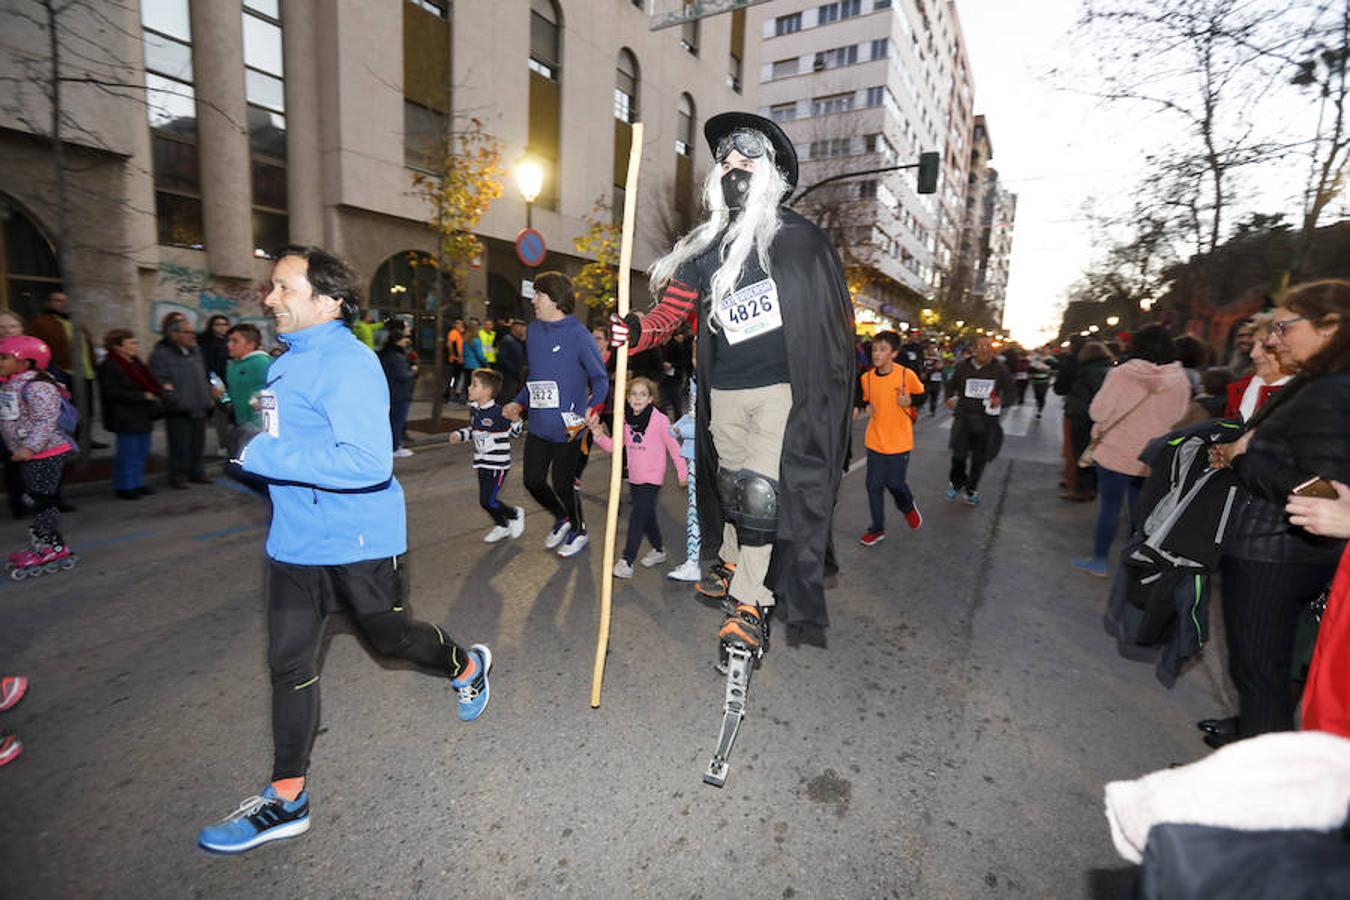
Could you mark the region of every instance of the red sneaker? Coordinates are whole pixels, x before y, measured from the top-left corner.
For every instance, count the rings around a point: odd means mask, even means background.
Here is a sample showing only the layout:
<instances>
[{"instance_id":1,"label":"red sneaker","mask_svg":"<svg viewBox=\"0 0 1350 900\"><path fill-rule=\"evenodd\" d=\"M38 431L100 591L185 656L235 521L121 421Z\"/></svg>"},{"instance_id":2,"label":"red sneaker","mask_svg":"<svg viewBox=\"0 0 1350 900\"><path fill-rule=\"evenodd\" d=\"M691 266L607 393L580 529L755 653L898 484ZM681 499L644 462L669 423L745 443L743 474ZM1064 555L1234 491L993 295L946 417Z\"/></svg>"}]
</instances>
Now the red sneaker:
<instances>
[{"instance_id":1,"label":"red sneaker","mask_svg":"<svg viewBox=\"0 0 1350 900\"><path fill-rule=\"evenodd\" d=\"M923 521L923 517L915 504L910 511L905 514L905 519L911 529L915 530L919 529Z\"/></svg>"},{"instance_id":2,"label":"red sneaker","mask_svg":"<svg viewBox=\"0 0 1350 900\"><path fill-rule=\"evenodd\" d=\"M0 767L10 762L21 754L23 747L22 743L11 733L6 730L0 733Z\"/></svg>"},{"instance_id":3,"label":"red sneaker","mask_svg":"<svg viewBox=\"0 0 1350 900\"><path fill-rule=\"evenodd\" d=\"M865 546L871 547L879 543L885 539L886 535L884 530L868 531L860 538L860 543Z\"/></svg>"}]
</instances>

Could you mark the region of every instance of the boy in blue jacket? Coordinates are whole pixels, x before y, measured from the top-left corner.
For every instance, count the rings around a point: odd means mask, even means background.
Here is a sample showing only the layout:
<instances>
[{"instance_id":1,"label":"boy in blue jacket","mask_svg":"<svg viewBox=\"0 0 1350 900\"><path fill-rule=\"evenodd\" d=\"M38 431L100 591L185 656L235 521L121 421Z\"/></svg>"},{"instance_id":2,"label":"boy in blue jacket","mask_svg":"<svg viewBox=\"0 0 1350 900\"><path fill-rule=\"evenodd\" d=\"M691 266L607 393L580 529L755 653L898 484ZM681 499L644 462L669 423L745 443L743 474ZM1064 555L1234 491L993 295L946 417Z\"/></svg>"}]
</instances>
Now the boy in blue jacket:
<instances>
[{"instance_id":1,"label":"boy in blue jacket","mask_svg":"<svg viewBox=\"0 0 1350 900\"><path fill-rule=\"evenodd\" d=\"M544 546L567 558L585 548L588 538L575 478L586 418L605 403L610 378L590 333L581 321L570 315L576 302L572 282L560 272L548 271L535 277L533 305L537 319L526 328L527 380L514 401L503 407L503 414L515 422L528 408L529 428L524 450L524 484L533 497L554 516L554 523Z\"/></svg>"},{"instance_id":2,"label":"boy in blue jacket","mask_svg":"<svg viewBox=\"0 0 1350 900\"><path fill-rule=\"evenodd\" d=\"M407 549L404 495L393 473L388 389L376 355L349 330L359 311L355 276L338 258L316 247L288 247L279 253L265 305L289 351L274 362L258 398L262 425L237 427L231 436L231 462L267 481L273 512L266 548L274 764L270 784L225 819L200 831L199 845L211 852L237 854L274 840L296 836L309 830L309 798L304 786L319 715L318 656L328 614L344 605L375 649L447 675L458 694L460 720L475 720L487 706L491 650L481 643L464 650L437 627L411 618L404 607L407 590L399 558Z\"/></svg>"}]
</instances>

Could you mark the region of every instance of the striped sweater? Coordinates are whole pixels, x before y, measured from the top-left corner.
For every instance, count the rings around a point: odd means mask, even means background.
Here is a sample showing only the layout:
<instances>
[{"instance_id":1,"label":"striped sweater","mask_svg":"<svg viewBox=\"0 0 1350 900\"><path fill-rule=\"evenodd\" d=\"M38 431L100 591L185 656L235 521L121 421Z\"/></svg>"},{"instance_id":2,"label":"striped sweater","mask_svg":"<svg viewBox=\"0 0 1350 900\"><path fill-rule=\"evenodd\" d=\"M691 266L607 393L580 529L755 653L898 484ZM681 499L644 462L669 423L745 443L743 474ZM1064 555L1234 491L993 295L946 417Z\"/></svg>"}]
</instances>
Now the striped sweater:
<instances>
[{"instance_id":1,"label":"striped sweater","mask_svg":"<svg viewBox=\"0 0 1350 900\"><path fill-rule=\"evenodd\" d=\"M510 440L524 433L524 422L512 423L503 416L500 405L493 403L483 406L471 402L471 425L453 432L464 442L472 441L474 448L473 467L477 469L505 470L511 467Z\"/></svg>"}]
</instances>

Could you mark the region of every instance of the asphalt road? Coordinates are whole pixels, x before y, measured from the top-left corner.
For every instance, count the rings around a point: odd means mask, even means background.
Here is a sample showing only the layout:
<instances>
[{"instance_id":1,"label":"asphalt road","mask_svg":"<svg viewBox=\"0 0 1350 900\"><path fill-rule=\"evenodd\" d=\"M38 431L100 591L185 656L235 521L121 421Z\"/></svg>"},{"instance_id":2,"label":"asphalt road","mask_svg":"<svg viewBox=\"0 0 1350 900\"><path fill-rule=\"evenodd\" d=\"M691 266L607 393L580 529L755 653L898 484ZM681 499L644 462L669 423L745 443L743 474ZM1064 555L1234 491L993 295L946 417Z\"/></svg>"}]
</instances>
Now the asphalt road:
<instances>
[{"instance_id":1,"label":"asphalt road","mask_svg":"<svg viewBox=\"0 0 1350 900\"><path fill-rule=\"evenodd\" d=\"M464 642L488 641L494 652L491 707L477 723L459 723L447 681L373 656L342 616L334 617L323 659L323 719L310 778L314 825L308 835L236 858L211 857L194 847L197 830L261 789L270 770L269 699L261 586L267 504L228 482L126 503L103 491L81 495L65 529L83 561L71 574L0 586L0 669L30 676L29 697L0 720L25 740L25 755L0 771L0 895L7 897L857 897L1093 897L1118 866L1102 811L1102 785L1203 755L1192 721L1225 710L1222 686L1201 666L1166 692L1146 665L1121 659L1099 623L1107 586L1067 567L1089 542L1093 508L1056 500L1059 412L1053 405L1041 422L1010 410L1005 452L988 470L979 509L945 501L946 436L941 417L922 420L910 477L926 521L913 533L892 510L889 540L871 549L856 542L867 521L862 466L844 479L835 526L842 574L831 598L830 648L775 646L752 684L749 709L724 790L701 783L721 722L722 680L712 669L720 615L692 599L690 589L644 569L618 586L603 706L588 707L599 595L600 527L608 458L596 457L585 478L593 547L570 562L542 550L547 516L528 501L515 471L504 492L531 511L523 539L487 547L466 447L430 447L396 466L408 497L412 599L416 612ZM674 552L683 545L683 492L667 484L661 523ZM0 530L6 544L21 542L20 522Z\"/></svg>"}]
</instances>

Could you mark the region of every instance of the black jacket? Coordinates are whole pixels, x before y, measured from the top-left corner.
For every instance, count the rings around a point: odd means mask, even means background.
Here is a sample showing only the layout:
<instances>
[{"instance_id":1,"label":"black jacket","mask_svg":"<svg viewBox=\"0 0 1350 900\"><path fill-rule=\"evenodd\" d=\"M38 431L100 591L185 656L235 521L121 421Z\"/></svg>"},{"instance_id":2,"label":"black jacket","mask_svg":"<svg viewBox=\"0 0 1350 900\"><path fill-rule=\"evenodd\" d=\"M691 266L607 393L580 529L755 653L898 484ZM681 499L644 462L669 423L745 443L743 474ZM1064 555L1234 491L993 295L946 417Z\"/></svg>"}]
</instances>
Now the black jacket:
<instances>
[{"instance_id":1,"label":"black jacket","mask_svg":"<svg viewBox=\"0 0 1350 900\"><path fill-rule=\"evenodd\" d=\"M391 341L377 354L389 385L391 402L411 402L413 395L413 391L416 375L409 364L406 352Z\"/></svg>"},{"instance_id":2,"label":"black jacket","mask_svg":"<svg viewBox=\"0 0 1350 900\"><path fill-rule=\"evenodd\" d=\"M1289 524L1283 508L1293 487L1316 475L1350 484L1350 373L1339 373L1310 379L1296 378L1270 400L1252 420L1253 436L1246 452L1235 459L1232 468L1250 496L1232 526L1225 553L1249 561L1335 564L1346 542L1316 537Z\"/></svg>"},{"instance_id":3,"label":"black jacket","mask_svg":"<svg viewBox=\"0 0 1350 900\"><path fill-rule=\"evenodd\" d=\"M143 388L134 383L111 356L98 365L97 374L104 427L111 433L136 434L150 433L153 429L153 422L162 415L162 403L157 399L147 399Z\"/></svg>"},{"instance_id":4,"label":"black jacket","mask_svg":"<svg viewBox=\"0 0 1350 900\"><path fill-rule=\"evenodd\" d=\"M1108 359L1100 359L1077 364L1076 370L1073 374L1064 405L1064 415L1069 416L1089 417L1089 410L1093 399L1102 386L1112 367L1112 361Z\"/></svg>"}]
</instances>

